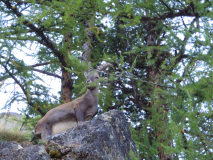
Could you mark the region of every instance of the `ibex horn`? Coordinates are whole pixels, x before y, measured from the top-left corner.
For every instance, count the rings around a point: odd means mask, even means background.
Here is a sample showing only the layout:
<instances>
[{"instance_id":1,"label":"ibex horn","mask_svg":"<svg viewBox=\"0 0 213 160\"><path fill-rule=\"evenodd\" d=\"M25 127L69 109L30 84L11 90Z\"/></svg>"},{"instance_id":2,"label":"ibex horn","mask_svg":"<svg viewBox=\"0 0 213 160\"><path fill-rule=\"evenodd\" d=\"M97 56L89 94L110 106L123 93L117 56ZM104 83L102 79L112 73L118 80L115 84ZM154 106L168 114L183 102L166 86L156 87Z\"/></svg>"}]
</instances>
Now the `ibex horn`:
<instances>
[{"instance_id":1,"label":"ibex horn","mask_svg":"<svg viewBox=\"0 0 213 160\"><path fill-rule=\"evenodd\" d=\"M89 62L89 71L88 69L89 72L93 70L92 67L91 62Z\"/></svg>"},{"instance_id":2,"label":"ibex horn","mask_svg":"<svg viewBox=\"0 0 213 160\"><path fill-rule=\"evenodd\" d=\"M105 63L103 64L99 66L98 65L97 71L102 71L106 69L108 67L114 68L112 67L114 66L110 63Z\"/></svg>"}]
</instances>

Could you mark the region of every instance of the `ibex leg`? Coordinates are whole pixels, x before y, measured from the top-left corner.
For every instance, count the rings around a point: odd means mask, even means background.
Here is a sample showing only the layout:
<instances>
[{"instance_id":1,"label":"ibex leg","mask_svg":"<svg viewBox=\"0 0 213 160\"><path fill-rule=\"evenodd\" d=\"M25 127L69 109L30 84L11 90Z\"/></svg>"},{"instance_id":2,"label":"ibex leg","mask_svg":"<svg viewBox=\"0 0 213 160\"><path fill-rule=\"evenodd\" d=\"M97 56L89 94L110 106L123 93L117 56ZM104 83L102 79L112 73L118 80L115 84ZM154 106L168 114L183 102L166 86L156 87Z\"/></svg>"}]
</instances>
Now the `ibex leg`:
<instances>
[{"instance_id":1,"label":"ibex leg","mask_svg":"<svg viewBox=\"0 0 213 160\"><path fill-rule=\"evenodd\" d=\"M84 112L83 111L79 109L80 110L76 110L75 112L77 121L80 122L84 122Z\"/></svg>"},{"instance_id":2,"label":"ibex leg","mask_svg":"<svg viewBox=\"0 0 213 160\"><path fill-rule=\"evenodd\" d=\"M51 135L52 133L52 126L48 125L44 125L46 126L42 129L41 134L41 139L45 139L46 137Z\"/></svg>"}]
</instances>

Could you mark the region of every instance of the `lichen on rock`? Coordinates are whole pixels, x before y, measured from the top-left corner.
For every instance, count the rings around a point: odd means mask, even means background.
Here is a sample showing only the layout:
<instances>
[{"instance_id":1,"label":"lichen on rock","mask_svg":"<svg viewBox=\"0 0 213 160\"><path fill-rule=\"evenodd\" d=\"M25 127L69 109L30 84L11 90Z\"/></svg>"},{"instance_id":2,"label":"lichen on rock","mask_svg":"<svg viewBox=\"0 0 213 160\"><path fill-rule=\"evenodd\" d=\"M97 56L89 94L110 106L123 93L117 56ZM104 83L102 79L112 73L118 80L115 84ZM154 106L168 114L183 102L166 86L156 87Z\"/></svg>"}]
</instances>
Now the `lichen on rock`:
<instances>
[{"instance_id":1,"label":"lichen on rock","mask_svg":"<svg viewBox=\"0 0 213 160\"><path fill-rule=\"evenodd\" d=\"M36 159L43 160L55 159L74 160L113 160L123 160L130 159L129 154L130 150L131 151L136 154L137 152L135 144L132 138L129 130L129 126L126 118L123 112L115 110L110 111L105 113L97 116L90 120L82 123L75 127L68 129L66 132L53 135L49 137L46 146L42 145L33 145L22 148L18 143L14 142L4 142L0 141L0 160L9 159L14 160L18 157L23 160L32 160Z\"/></svg>"}]
</instances>

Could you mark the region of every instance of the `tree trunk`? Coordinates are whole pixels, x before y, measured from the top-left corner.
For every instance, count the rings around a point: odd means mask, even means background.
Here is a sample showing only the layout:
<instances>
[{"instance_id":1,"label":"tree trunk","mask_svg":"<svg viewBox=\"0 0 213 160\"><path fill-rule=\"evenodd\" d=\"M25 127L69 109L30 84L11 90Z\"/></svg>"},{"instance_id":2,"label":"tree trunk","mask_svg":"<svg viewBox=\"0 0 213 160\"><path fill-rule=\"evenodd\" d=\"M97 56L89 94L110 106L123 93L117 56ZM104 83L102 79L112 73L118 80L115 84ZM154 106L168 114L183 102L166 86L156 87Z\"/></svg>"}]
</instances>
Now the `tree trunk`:
<instances>
[{"instance_id":1,"label":"tree trunk","mask_svg":"<svg viewBox=\"0 0 213 160\"><path fill-rule=\"evenodd\" d=\"M62 72L61 89L61 101L63 101L67 103L70 102L71 98L71 92L73 88L73 82L71 78L71 73L66 70L62 67ZM69 52L69 49L71 45L72 41L72 34L70 33L66 33L64 37L65 42L67 46L67 50L66 53L68 56ZM67 58L68 57L64 56L64 60L66 63L68 68L69 67L71 67L67 64L69 64L67 60Z\"/></svg>"},{"instance_id":2,"label":"tree trunk","mask_svg":"<svg viewBox=\"0 0 213 160\"><path fill-rule=\"evenodd\" d=\"M160 81L158 77L160 74L160 67L164 60L165 59L161 57L164 55L159 54L157 50L153 49L153 50L148 52L147 55L150 54L151 54L151 59L156 59L155 64L153 65L148 66L147 73L147 77L148 81L153 82L158 84ZM156 130L155 129L156 133L155 137L158 139L158 143L164 143L166 137L166 141L170 138L168 137L161 136L165 134L167 123L169 121L165 120L168 119L166 113L162 112L162 107L166 106L163 104L158 105L157 110L158 114L165 114L163 117L163 118L158 119L158 122L162 121L164 122L164 126L153 126ZM157 37L158 37L160 32L154 29L159 22L152 22L148 21L147 24L147 31L148 35L146 40L147 44L147 46L157 46ZM166 155L162 147L158 147L158 155L161 160L167 160L171 159L172 155ZM150 93L154 93L154 91L158 86L157 87L156 85L151 88L150 89ZM155 103L154 99L152 100L151 101L151 107L154 107ZM162 97L160 93L156 96L158 96L158 98L162 99ZM168 145L172 145L169 141ZM157 56L157 60L156 58Z\"/></svg>"},{"instance_id":3,"label":"tree trunk","mask_svg":"<svg viewBox=\"0 0 213 160\"><path fill-rule=\"evenodd\" d=\"M82 57L83 61L88 62L89 62L90 56L90 54L92 50L92 46L91 42L93 42L94 33L90 30L92 30L92 28L91 24L87 21L85 23L85 32L88 34L84 36L88 37L87 38L87 40L83 43L83 47L84 51L82 55Z\"/></svg>"},{"instance_id":4,"label":"tree trunk","mask_svg":"<svg viewBox=\"0 0 213 160\"><path fill-rule=\"evenodd\" d=\"M71 99L71 92L73 88L73 84L71 78L71 73L67 72L63 67L62 70L62 85L61 90L62 88L61 96L61 100L66 102L66 103L70 101Z\"/></svg>"}]
</instances>

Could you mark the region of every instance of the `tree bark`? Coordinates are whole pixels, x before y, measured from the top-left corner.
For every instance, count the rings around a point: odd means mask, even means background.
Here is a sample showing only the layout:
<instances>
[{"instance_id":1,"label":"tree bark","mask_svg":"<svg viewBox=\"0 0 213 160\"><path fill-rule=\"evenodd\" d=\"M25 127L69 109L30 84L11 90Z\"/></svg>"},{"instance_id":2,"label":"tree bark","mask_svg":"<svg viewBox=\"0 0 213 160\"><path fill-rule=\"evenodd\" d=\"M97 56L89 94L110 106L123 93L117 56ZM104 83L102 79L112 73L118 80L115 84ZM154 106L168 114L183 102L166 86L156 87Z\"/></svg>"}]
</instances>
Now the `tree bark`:
<instances>
[{"instance_id":1,"label":"tree bark","mask_svg":"<svg viewBox=\"0 0 213 160\"><path fill-rule=\"evenodd\" d=\"M90 54L92 50L92 46L91 42L93 42L94 33L92 31L92 27L89 21L86 21L85 24L85 31L87 35L84 35L88 38L87 39L83 44L83 47L84 51L82 55L82 57L83 61L88 62L89 62L90 56Z\"/></svg>"},{"instance_id":2,"label":"tree bark","mask_svg":"<svg viewBox=\"0 0 213 160\"><path fill-rule=\"evenodd\" d=\"M157 50L153 49L153 50L148 52L147 55L150 54L151 54L151 58L155 60L156 56L158 57L154 65L152 65L148 66L147 73L147 78L149 82L157 83L158 84L160 82L158 77L160 74L160 69L162 62L163 64L164 59L162 56ZM147 44L147 46L157 46L157 37L159 37L159 33L161 33L154 29L159 22L160 21L156 21L154 22L148 21L147 24L147 31L148 35L146 40ZM162 128L162 126L153 126L156 130L156 134L155 136L158 140L159 143L164 143L165 139L163 138L162 138L165 133L165 128ZM162 147L158 147L158 155L161 160L170 160L172 156L173 155L167 155L164 151ZM165 114L165 116L164 116L157 121L161 122L159 121L164 121L164 126L167 126L167 122L169 121L165 120L168 118L166 114L164 113L160 113L163 110L160 108L164 107L164 104L160 104L158 108L157 106L157 111L160 114ZM158 86L154 85L151 89L150 87L150 93L154 93L154 91ZM154 100L151 100L151 107L154 107L155 103ZM158 98L162 99L162 97L160 93L158 94ZM168 145L173 145L169 143ZM166 138L169 139L169 137ZM150 117L152 117L151 115Z\"/></svg>"},{"instance_id":3,"label":"tree bark","mask_svg":"<svg viewBox=\"0 0 213 160\"><path fill-rule=\"evenodd\" d=\"M71 78L72 75L71 74L69 71L65 70L66 69L62 67L61 71L62 71L61 89L61 101L65 101L63 102L67 103L71 101L71 93L74 87L73 86L73 82ZM69 49L72 44L72 34L70 33L65 33L64 40L67 47L66 55L67 54L68 56L69 52ZM66 66L70 68L71 70L71 66L70 66L66 56L64 54L64 61L66 62Z\"/></svg>"},{"instance_id":4,"label":"tree bark","mask_svg":"<svg viewBox=\"0 0 213 160\"><path fill-rule=\"evenodd\" d=\"M61 91L62 89L61 94L61 100L66 102L66 103L70 102L71 98L71 92L73 88L73 84L71 78L71 73L70 73L63 68L62 69L62 78L61 85L62 83L61 87Z\"/></svg>"}]
</instances>

